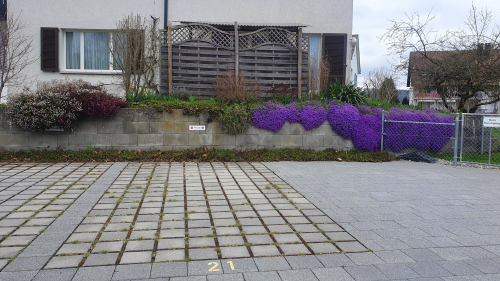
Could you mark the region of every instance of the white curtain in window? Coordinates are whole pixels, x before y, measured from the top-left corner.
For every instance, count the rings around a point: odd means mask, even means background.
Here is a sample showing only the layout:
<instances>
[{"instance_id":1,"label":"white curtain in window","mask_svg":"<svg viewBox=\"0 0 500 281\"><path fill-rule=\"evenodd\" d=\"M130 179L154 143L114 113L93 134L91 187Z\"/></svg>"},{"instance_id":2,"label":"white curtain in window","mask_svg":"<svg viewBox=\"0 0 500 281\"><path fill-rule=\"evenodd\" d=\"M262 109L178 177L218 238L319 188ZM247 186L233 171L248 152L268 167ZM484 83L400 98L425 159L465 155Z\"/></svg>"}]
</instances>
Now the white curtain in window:
<instances>
[{"instance_id":1,"label":"white curtain in window","mask_svg":"<svg viewBox=\"0 0 500 281\"><path fill-rule=\"evenodd\" d=\"M121 70L119 66L123 66L125 56L123 48L124 49L127 45L126 38L127 38L126 34L114 33L113 34L113 40L112 38L114 54L113 61L113 69L116 70Z\"/></svg>"},{"instance_id":2,"label":"white curtain in window","mask_svg":"<svg viewBox=\"0 0 500 281\"><path fill-rule=\"evenodd\" d=\"M84 35L84 63L85 69L109 70L110 66L110 57L108 45L109 43L109 33L87 33L87 31Z\"/></svg>"},{"instance_id":3,"label":"white curtain in window","mask_svg":"<svg viewBox=\"0 0 500 281\"><path fill-rule=\"evenodd\" d=\"M80 32L67 32L66 35L66 69L80 69L80 40L81 36Z\"/></svg>"}]
</instances>

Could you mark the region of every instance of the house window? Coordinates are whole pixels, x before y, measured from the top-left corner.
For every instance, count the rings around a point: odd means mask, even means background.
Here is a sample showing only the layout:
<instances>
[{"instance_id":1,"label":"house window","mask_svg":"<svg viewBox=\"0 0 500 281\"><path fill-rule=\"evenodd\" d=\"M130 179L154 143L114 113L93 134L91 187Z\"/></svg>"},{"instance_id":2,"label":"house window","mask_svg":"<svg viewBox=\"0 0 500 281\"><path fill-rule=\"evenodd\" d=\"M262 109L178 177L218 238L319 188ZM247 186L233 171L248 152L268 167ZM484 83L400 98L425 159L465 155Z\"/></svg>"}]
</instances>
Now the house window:
<instances>
[{"instance_id":1,"label":"house window","mask_svg":"<svg viewBox=\"0 0 500 281\"><path fill-rule=\"evenodd\" d=\"M79 31L67 31L65 34L65 69L68 71L85 72L100 71L117 72L113 67L111 51L113 34L109 32L105 32L93 31L89 32Z\"/></svg>"}]
</instances>

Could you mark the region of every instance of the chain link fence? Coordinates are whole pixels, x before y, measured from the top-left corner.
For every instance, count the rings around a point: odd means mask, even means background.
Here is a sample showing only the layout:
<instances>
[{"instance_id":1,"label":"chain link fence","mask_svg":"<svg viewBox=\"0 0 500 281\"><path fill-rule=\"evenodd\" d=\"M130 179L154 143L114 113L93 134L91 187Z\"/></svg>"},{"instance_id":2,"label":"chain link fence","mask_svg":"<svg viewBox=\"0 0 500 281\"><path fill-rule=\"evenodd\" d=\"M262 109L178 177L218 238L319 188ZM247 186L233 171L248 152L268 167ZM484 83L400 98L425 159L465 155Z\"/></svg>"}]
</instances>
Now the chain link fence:
<instances>
[{"instance_id":1,"label":"chain link fence","mask_svg":"<svg viewBox=\"0 0 500 281\"><path fill-rule=\"evenodd\" d=\"M500 150L499 146L500 136L500 115L486 114L462 114L460 132L461 138L459 150L460 151L459 160L460 162L490 165L500 166Z\"/></svg>"},{"instance_id":2,"label":"chain link fence","mask_svg":"<svg viewBox=\"0 0 500 281\"><path fill-rule=\"evenodd\" d=\"M386 151L407 160L427 162L436 162L435 158L453 161L455 166L458 162L500 166L500 115L486 114L470 114L454 115L436 116L416 113L389 114L382 112L382 125L381 150Z\"/></svg>"},{"instance_id":3,"label":"chain link fence","mask_svg":"<svg viewBox=\"0 0 500 281\"><path fill-rule=\"evenodd\" d=\"M435 162L435 158L442 158L456 162L457 158L459 120L458 115L447 115L443 116L404 112L387 114L387 112L383 112L382 117L382 131L381 150L387 151L407 160L426 162Z\"/></svg>"}]
</instances>

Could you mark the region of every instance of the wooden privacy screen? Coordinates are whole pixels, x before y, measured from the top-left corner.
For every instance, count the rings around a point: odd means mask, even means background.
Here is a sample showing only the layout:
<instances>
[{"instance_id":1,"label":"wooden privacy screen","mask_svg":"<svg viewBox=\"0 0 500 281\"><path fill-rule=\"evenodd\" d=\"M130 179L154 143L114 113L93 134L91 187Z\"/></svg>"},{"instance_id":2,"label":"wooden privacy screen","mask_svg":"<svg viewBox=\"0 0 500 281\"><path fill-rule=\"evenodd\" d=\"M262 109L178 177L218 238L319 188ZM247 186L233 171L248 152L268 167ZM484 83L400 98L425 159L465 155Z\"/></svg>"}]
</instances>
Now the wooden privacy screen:
<instances>
[{"instance_id":1,"label":"wooden privacy screen","mask_svg":"<svg viewBox=\"0 0 500 281\"><path fill-rule=\"evenodd\" d=\"M164 33L164 40L162 48L161 87L164 93L169 91L169 38L171 38L170 46L172 50L171 59L171 74L172 88L184 88L193 95L210 97L216 95L212 85L216 77L228 69L233 70L238 69L246 78L254 78L263 85L262 92L268 91L273 85L286 84L299 89L299 63L301 63L301 93L307 93L307 88L309 37L302 37L299 42L299 34L280 28L265 28L249 33L242 34L226 32L205 24L189 24L170 29ZM299 60L299 52L302 56L302 61Z\"/></svg>"}]
</instances>

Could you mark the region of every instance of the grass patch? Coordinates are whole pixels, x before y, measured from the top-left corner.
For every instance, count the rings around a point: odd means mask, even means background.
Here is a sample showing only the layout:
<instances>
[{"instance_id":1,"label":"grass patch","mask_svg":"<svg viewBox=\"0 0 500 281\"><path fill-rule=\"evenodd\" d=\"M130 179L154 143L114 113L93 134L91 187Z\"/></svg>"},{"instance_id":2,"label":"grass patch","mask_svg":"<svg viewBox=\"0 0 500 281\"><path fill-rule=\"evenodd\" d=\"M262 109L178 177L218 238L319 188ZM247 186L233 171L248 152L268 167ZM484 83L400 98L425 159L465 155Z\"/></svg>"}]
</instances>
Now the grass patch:
<instances>
[{"instance_id":1,"label":"grass patch","mask_svg":"<svg viewBox=\"0 0 500 281\"><path fill-rule=\"evenodd\" d=\"M169 162L187 161L200 162L229 162L252 161L272 162L273 161L333 161L356 162L386 162L396 160L396 157L384 152L367 152L359 150L341 151L343 150L328 149L321 151L285 148L279 149L254 149L240 151L224 149L197 148L179 151L133 151L105 150L97 149L92 152L86 151L69 151L56 150L52 151L42 150L16 151L0 151L0 161L13 163L26 162L52 163L65 162L139 162L146 161Z\"/></svg>"}]
</instances>

